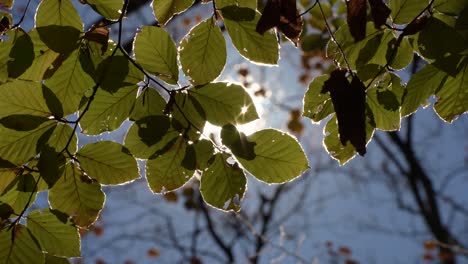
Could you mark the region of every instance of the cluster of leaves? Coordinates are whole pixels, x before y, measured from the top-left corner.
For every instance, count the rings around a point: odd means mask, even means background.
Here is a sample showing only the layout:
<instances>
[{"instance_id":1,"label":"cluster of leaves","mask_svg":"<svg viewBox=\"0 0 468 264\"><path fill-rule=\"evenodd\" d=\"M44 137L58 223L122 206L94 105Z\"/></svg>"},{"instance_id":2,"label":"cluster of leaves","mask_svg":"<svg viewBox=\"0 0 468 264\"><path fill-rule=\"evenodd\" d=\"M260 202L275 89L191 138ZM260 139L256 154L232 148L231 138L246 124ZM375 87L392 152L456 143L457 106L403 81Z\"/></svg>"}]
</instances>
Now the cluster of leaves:
<instances>
[{"instance_id":1,"label":"cluster of leaves","mask_svg":"<svg viewBox=\"0 0 468 264\"><path fill-rule=\"evenodd\" d=\"M328 73L314 78L310 84L304 99L304 115L317 122L331 116L324 130L324 144L331 156L343 164L354 157L356 151L363 155L365 151L365 144L371 140L374 130L392 131L400 128L401 118L414 113L421 105L426 106L430 97L435 96L434 110L445 122L452 122L460 115L468 111L468 28L466 22L468 18L468 1L464 0L409 0L405 1L391 0L387 5L381 0L356 0L345 3L340 1L316 2L316 6L310 11L312 18L307 20L305 33L302 37L302 48L306 53L318 49L326 49L327 55L334 60L339 68L330 68ZM412 76L408 83L404 84L396 71L406 68L411 62L414 56L425 59L424 66ZM316 16L322 16L322 21L317 21Z\"/></svg>"},{"instance_id":2,"label":"cluster of leaves","mask_svg":"<svg viewBox=\"0 0 468 264\"><path fill-rule=\"evenodd\" d=\"M79 235L77 227L86 228L96 220L105 202L102 186L128 183L140 177L136 159L146 160L146 179L151 190L157 194L177 190L195 176L200 180L200 190L205 201L218 209L238 211L246 189L246 172L267 183L283 183L296 178L308 168L308 161L298 142L291 135L272 129L261 130L247 136L236 129L235 125L245 124L259 118L250 95L239 85L214 81L223 69L226 62L226 42L217 21L222 21L234 45L242 56L254 62L265 64L276 64L279 58L278 43L274 32L270 30L261 35L254 30L260 17L255 1L217 0L212 16L193 27L178 46L163 26L176 14L182 12L193 4L193 0L155 0L152 6L160 26L143 26L134 39L134 55L129 55L121 46L122 29L128 1L114 0L90 0L85 2L110 22L95 25L85 33L81 18L70 0L43 0L38 7L35 16L35 27L27 33L19 24L13 25L11 13L1 13L2 31L0 51L0 217L0 259L6 263L56 263L67 262L66 258L80 256ZM101 141L78 147L77 128L85 135L96 135L118 129L126 119L132 121L123 144L112 141ZM222 146L201 135L206 122L222 127L221 134ZM38 192L47 191L50 207L29 212ZM109 24L119 24L118 41L109 40ZM11 10L13 3L1 1L5 8ZM189 78L189 83L182 87L178 82ZM186 77L179 77L179 64Z\"/></svg>"},{"instance_id":3,"label":"cluster of leaves","mask_svg":"<svg viewBox=\"0 0 468 264\"><path fill-rule=\"evenodd\" d=\"M367 1L314 1L307 20L297 17L296 1L269 1L265 15L275 14L273 22L261 15L254 0L212 0L213 15L193 27L178 46L164 27L174 15L185 11L193 4L193 0L154 0L152 7L160 26L143 26L134 39L133 56L122 49L122 26L129 0L89 0L84 2L110 22L95 25L85 32L79 15L70 0L43 0L36 11L34 28L27 32L15 24L9 12L0 14L0 94L0 257L7 263L41 263L66 262L66 258L80 255L78 227L86 228L97 219L106 199L101 186L128 183L140 177L136 159L146 160L146 179L151 190L157 194L177 190L194 177L200 180L200 192L207 203L222 210L238 210L246 189L246 172L267 183L283 183L294 179L308 168L308 162L299 144L289 135L273 129L264 129L247 136L235 127L259 118L252 99L241 85L213 81L221 74L226 62L226 40L220 28L221 22L240 55L257 64L278 64L279 46L274 27L295 42L302 42L303 49L326 47L328 55L344 67L313 79L304 100L304 115L316 122L332 115L325 128L325 145L330 154L342 163L353 157L356 150L362 155L375 129L394 130L399 129L401 117L412 113L433 94L438 98L434 108L441 118L450 122L467 110L467 5L466 0L405 1L391 0L388 7L381 1L369 1L372 21L368 22ZM123 144L111 141L102 141L78 147L77 129L90 136L118 129L126 119L132 121ZM416 52L428 62L405 86L394 70L406 68ZM202 135L206 122L221 127L221 145ZM48 191L50 208L28 211L40 191ZM110 40L108 25L118 23L118 41ZM13 1L2 1L2 8L11 9ZM298 121L299 115L297 111L290 121ZM179 84L187 78L187 85Z\"/></svg>"}]
</instances>

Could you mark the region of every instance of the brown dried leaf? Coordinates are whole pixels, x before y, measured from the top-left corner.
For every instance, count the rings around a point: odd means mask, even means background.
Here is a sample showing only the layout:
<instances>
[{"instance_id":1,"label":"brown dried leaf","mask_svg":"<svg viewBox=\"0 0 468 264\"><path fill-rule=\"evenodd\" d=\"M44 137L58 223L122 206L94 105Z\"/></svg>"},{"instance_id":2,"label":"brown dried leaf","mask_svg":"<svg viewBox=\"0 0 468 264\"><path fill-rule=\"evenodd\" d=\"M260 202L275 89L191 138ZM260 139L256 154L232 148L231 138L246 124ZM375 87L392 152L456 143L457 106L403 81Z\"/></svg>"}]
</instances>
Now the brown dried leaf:
<instances>
[{"instance_id":1,"label":"brown dried leaf","mask_svg":"<svg viewBox=\"0 0 468 264\"><path fill-rule=\"evenodd\" d=\"M402 36L406 36L415 34L424 29L424 28L427 24L428 17L426 16L422 16L415 20L414 20L403 29Z\"/></svg>"},{"instance_id":2,"label":"brown dried leaf","mask_svg":"<svg viewBox=\"0 0 468 264\"><path fill-rule=\"evenodd\" d=\"M84 38L90 41L93 41L98 43L102 45L102 46L101 50L103 55L107 50L109 37L109 28L102 22L98 22L100 23L95 24L85 33Z\"/></svg>"},{"instance_id":3,"label":"brown dried leaf","mask_svg":"<svg viewBox=\"0 0 468 264\"><path fill-rule=\"evenodd\" d=\"M366 0L349 0L345 3L347 3L347 20L351 35L352 35L356 42L357 42L365 38L366 34L366 26L367 18L366 20L367 12L367 4Z\"/></svg>"},{"instance_id":4,"label":"brown dried leaf","mask_svg":"<svg viewBox=\"0 0 468 264\"><path fill-rule=\"evenodd\" d=\"M264 9L261 17L257 24L256 31L261 34L274 27L275 27L281 32L289 39L297 45L300 35L302 31L303 21L297 9L296 0L268 0Z\"/></svg>"},{"instance_id":5,"label":"brown dried leaf","mask_svg":"<svg viewBox=\"0 0 468 264\"><path fill-rule=\"evenodd\" d=\"M365 118L366 99L365 86L357 76L354 76L350 84L346 76L347 71L342 69L336 69L331 73L331 77L325 82L321 93L329 92L331 97L338 121L338 129L341 143L345 146L348 140L355 148L358 153L362 156L366 153L366 141Z\"/></svg>"},{"instance_id":6,"label":"brown dried leaf","mask_svg":"<svg viewBox=\"0 0 468 264\"><path fill-rule=\"evenodd\" d=\"M369 0L370 5L371 9L371 14L376 28L378 29L383 25L384 25L391 12L390 8L382 1L384 0Z\"/></svg>"}]
</instances>

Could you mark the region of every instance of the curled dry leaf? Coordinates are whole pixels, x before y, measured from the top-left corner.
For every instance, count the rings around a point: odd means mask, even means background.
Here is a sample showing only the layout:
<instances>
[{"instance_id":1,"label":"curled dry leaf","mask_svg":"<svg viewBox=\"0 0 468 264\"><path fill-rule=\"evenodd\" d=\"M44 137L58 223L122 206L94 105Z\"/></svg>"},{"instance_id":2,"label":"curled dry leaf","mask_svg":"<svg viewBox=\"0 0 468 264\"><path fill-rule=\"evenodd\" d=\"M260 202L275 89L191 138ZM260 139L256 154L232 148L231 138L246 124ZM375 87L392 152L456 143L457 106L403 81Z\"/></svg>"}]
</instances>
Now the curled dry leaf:
<instances>
[{"instance_id":1,"label":"curled dry leaf","mask_svg":"<svg viewBox=\"0 0 468 264\"><path fill-rule=\"evenodd\" d=\"M376 28L378 29L385 24L387 19L389 16L391 12L390 8L382 1L384 0L369 0L371 11L372 18L374 22Z\"/></svg>"},{"instance_id":2,"label":"curled dry leaf","mask_svg":"<svg viewBox=\"0 0 468 264\"><path fill-rule=\"evenodd\" d=\"M366 0L349 0L346 2L347 6L347 20L351 35L352 35L356 42L357 42L365 38L366 34L366 26L367 18L366 20L367 12L367 4Z\"/></svg>"},{"instance_id":3,"label":"curled dry leaf","mask_svg":"<svg viewBox=\"0 0 468 264\"><path fill-rule=\"evenodd\" d=\"M366 153L366 140L365 117L366 99L365 86L357 76L354 76L350 84L347 77L347 71L342 69L336 69L331 73L331 77L325 82L321 93L329 92L331 97L338 121L338 129L340 140L343 145L346 145L347 141L350 141L358 153L362 156Z\"/></svg>"},{"instance_id":4,"label":"curled dry leaf","mask_svg":"<svg viewBox=\"0 0 468 264\"><path fill-rule=\"evenodd\" d=\"M296 0L269 0L266 4L261 17L256 26L256 31L261 34L274 27L275 27L281 32L289 39L297 45L302 29L303 22L302 18L299 14L296 4Z\"/></svg>"}]
</instances>

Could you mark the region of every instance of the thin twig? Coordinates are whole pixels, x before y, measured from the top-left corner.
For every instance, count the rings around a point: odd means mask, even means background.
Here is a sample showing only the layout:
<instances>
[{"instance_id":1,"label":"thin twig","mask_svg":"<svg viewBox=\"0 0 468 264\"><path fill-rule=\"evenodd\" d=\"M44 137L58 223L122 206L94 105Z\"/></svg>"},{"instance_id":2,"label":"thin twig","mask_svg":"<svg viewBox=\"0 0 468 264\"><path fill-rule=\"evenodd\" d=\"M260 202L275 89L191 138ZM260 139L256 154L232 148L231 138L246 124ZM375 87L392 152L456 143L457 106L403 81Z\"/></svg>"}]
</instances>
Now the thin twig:
<instances>
[{"instance_id":1,"label":"thin twig","mask_svg":"<svg viewBox=\"0 0 468 264\"><path fill-rule=\"evenodd\" d=\"M31 1L32 0L28 0L27 4L22 15L20 19L16 24L12 26L12 29L14 29L20 26L24 19L26 14Z\"/></svg>"},{"instance_id":2,"label":"thin twig","mask_svg":"<svg viewBox=\"0 0 468 264\"><path fill-rule=\"evenodd\" d=\"M353 77L355 74L352 70L345 54L343 49L340 44L336 39L331 29L323 10L319 0L316 0L317 3L320 9L321 14L324 22L332 40L337 46L342 56L347 68L348 71Z\"/></svg>"}]
</instances>

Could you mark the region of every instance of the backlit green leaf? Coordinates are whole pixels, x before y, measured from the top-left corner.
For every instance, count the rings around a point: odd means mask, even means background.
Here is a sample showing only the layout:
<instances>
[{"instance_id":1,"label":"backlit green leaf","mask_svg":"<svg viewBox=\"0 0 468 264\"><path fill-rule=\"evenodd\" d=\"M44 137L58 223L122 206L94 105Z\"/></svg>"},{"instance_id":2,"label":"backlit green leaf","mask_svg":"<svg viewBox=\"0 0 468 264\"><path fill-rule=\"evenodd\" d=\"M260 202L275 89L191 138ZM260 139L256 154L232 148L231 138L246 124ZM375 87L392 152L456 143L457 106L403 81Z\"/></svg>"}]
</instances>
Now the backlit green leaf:
<instances>
[{"instance_id":1,"label":"backlit green leaf","mask_svg":"<svg viewBox=\"0 0 468 264\"><path fill-rule=\"evenodd\" d=\"M45 263L45 259L44 255L39 246L35 240L32 236L29 230L24 226L20 224L13 228L9 230L5 229L0 230L0 257L1 263L10 264L15 264L34 263L41 264ZM12 241L12 236L14 236L14 240ZM14 235L12 235L13 231Z\"/></svg>"},{"instance_id":2,"label":"backlit green leaf","mask_svg":"<svg viewBox=\"0 0 468 264\"><path fill-rule=\"evenodd\" d=\"M8 77L16 78L25 72L32 64L34 57L33 43L29 35L21 28L18 28L9 34L8 33L9 39L7 42L10 42L11 48L7 47L3 52L9 51L9 57L11 57L2 63L7 63L8 73Z\"/></svg>"},{"instance_id":3,"label":"backlit green leaf","mask_svg":"<svg viewBox=\"0 0 468 264\"><path fill-rule=\"evenodd\" d=\"M409 23L418 16L429 3L429 1L425 0L391 0L388 7L392 10L391 15L394 23L399 24L405 24Z\"/></svg>"},{"instance_id":4,"label":"backlit green leaf","mask_svg":"<svg viewBox=\"0 0 468 264\"><path fill-rule=\"evenodd\" d=\"M7 160L15 164L23 164L31 158L33 158L40 150L43 144L47 141L56 125L56 121L48 121L43 123L35 129L27 131L16 131L0 126L0 157L5 160Z\"/></svg>"},{"instance_id":5,"label":"backlit green leaf","mask_svg":"<svg viewBox=\"0 0 468 264\"><path fill-rule=\"evenodd\" d=\"M423 67L422 69L412 76L406 87L406 93L403 99L401 111L401 116L403 117L413 113L422 105L425 106L428 104L427 100L438 88L443 82L447 75L433 66L429 64Z\"/></svg>"},{"instance_id":6,"label":"backlit green leaf","mask_svg":"<svg viewBox=\"0 0 468 264\"><path fill-rule=\"evenodd\" d=\"M373 120L376 128L386 131L398 130L400 127L400 110L401 96L403 88L398 82L399 78L395 78L397 83L393 84L390 75L387 75L385 80L381 81L378 86L373 86L368 89L366 93L367 95L367 105L371 111Z\"/></svg>"},{"instance_id":7,"label":"backlit green leaf","mask_svg":"<svg viewBox=\"0 0 468 264\"><path fill-rule=\"evenodd\" d=\"M62 103L64 115L68 115L77 111L81 100L87 90L91 90L95 84L91 76L86 73L86 68L90 66L91 62L84 51L82 49L78 49L73 52L70 55L63 63L57 71L53 74L51 78L45 81L45 85L52 90L60 102Z\"/></svg>"},{"instance_id":8,"label":"backlit green leaf","mask_svg":"<svg viewBox=\"0 0 468 264\"><path fill-rule=\"evenodd\" d=\"M112 185L124 183L135 180L140 177L136 161L129 153L129 151L123 146L118 143L110 141L102 141L86 145L77 152L77 157L83 170L92 178L97 180L99 183L107 185Z\"/></svg>"},{"instance_id":9,"label":"backlit green leaf","mask_svg":"<svg viewBox=\"0 0 468 264\"><path fill-rule=\"evenodd\" d=\"M27 174L16 177L9 185L4 192L0 197L0 203L2 202L7 204L13 209L14 213L18 215L23 211L25 207L29 208L34 202L36 198L37 190L36 181L31 174Z\"/></svg>"},{"instance_id":10,"label":"backlit green leaf","mask_svg":"<svg viewBox=\"0 0 468 264\"><path fill-rule=\"evenodd\" d=\"M448 76L446 80L440 88L436 93L437 101L434 105L434 108L438 115L444 120L448 122L452 122L454 120L460 115L468 111L468 62L465 58L464 67L455 77Z\"/></svg>"},{"instance_id":11,"label":"backlit green leaf","mask_svg":"<svg viewBox=\"0 0 468 264\"><path fill-rule=\"evenodd\" d=\"M247 141L255 143L254 150L255 156L251 159L246 159L236 155L237 159L246 170L259 180L269 183L282 183L290 181L299 176L309 168L307 159L299 143L290 135L280 131L272 129L264 129L247 136Z\"/></svg>"},{"instance_id":12,"label":"backlit green leaf","mask_svg":"<svg viewBox=\"0 0 468 264\"><path fill-rule=\"evenodd\" d=\"M38 241L42 249L50 254L59 256L72 257L80 256L80 237L76 228L69 217L62 213L48 209L39 209L31 212L27 217L27 227Z\"/></svg>"},{"instance_id":13,"label":"backlit green leaf","mask_svg":"<svg viewBox=\"0 0 468 264\"><path fill-rule=\"evenodd\" d=\"M265 32L264 35L260 35L255 29L260 16L260 15L257 11L255 18L250 21L238 21L230 20L225 18L224 22L229 35L235 47L242 56L253 62L263 64L277 64L279 57L279 53L278 42L276 36L272 30Z\"/></svg>"},{"instance_id":14,"label":"backlit green leaf","mask_svg":"<svg viewBox=\"0 0 468 264\"><path fill-rule=\"evenodd\" d=\"M243 124L258 119L258 115L254 103L249 95L242 86L234 84L224 83L211 83L201 87L189 90L189 95L193 96L198 101L202 107L206 116L206 120L215 125L221 126L229 123L236 124Z\"/></svg>"},{"instance_id":15,"label":"backlit green leaf","mask_svg":"<svg viewBox=\"0 0 468 264\"><path fill-rule=\"evenodd\" d=\"M138 120L148 116L157 115L162 115L164 109L166 105L166 102L160 94L155 89L147 88L138 97L131 112L130 116L130 120Z\"/></svg>"},{"instance_id":16,"label":"backlit green leaf","mask_svg":"<svg viewBox=\"0 0 468 264\"><path fill-rule=\"evenodd\" d=\"M121 9L123 5L123 1L121 0L86 0L86 3L90 5L94 10L106 18L110 20L116 20L120 17Z\"/></svg>"},{"instance_id":17,"label":"backlit green leaf","mask_svg":"<svg viewBox=\"0 0 468 264\"><path fill-rule=\"evenodd\" d=\"M304 97L304 110L303 115L310 118L314 122L318 122L322 120L334 112L333 106L331 100L329 93L321 93L325 81L327 81L331 76L327 74L315 77L309 85L309 88L306 93Z\"/></svg>"},{"instance_id":18,"label":"backlit green leaf","mask_svg":"<svg viewBox=\"0 0 468 264\"><path fill-rule=\"evenodd\" d=\"M89 109L80 121L80 124L85 134L96 135L106 131L112 131L120 127L120 126L129 116L132 108L135 102L138 89L138 86L129 86L120 88L117 92L113 93L108 92L102 89L98 89L93 101L90 106Z\"/></svg>"},{"instance_id":19,"label":"backlit green leaf","mask_svg":"<svg viewBox=\"0 0 468 264\"><path fill-rule=\"evenodd\" d=\"M173 145L175 141L179 136L180 132L172 128L166 131L162 131L165 133L162 137L161 131L153 131L150 129L158 126L158 124L147 125L147 121L148 122L154 121L153 117L148 119L141 119L138 123L134 123L130 128L126 135L124 144L136 158L147 159L153 156L161 154L165 152ZM142 137L148 136L146 135L150 135L149 139L144 140Z\"/></svg>"},{"instance_id":20,"label":"backlit green leaf","mask_svg":"<svg viewBox=\"0 0 468 264\"><path fill-rule=\"evenodd\" d=\"M226 62L226 45L223 34L212 17L211 17L192 28L182 41L179 48L181 66L185 74L191 78L190 82L194 85L199 85L208 83L218 77L223 69Z\"/></svg>"},{"instance_id":21,"label":"backlit green leaf","mask_svg":"<svg viewBox=\"0 0 468 264\"><path fill-rule=\"evenodd\" d=\"M256 10L257 6L257 0L217 0L216 3L217 8L221 9L228 6L235 6L247 8L254 10Z\"/></svg>"},{"instance_id":22,"label":"backlit green leaf","mask_svg":"<svg viewBox=\"0 0 468 264\"><path fill-rule=\"evenodd\" d=\"M148 72L154 74L169 84L177 84L178 76L179 71L177 63L177 50L174 42L169 34L162 28L151 26L144 26L135 38L134 49L136 61Z\"/></svg>"},{"instance_id":23,"label":"backlit green leaf","mask_svg":"<svg viewBox=\"0 0 468 264\"><path fill-rule=\"evenodd\" d=\"M71 141L68 147L69 152L71 153L75 153L77 149L77 138L76 134L73 130L73 128L66 124L60 124L59 122L55 128L50 137L47 143L50 147L54 148L56 152L61 152L65 147L71 135L72 137Z\"/></svg>"},{"instance_id":24,"label":"backlit green leaf","mask_svg":"<svg viewBox=\"0 0 468 264\"><path fill-rule=\"evenodd\" d=\"M175 190L183 186L193 176L195 167L191 167L191 162L186 162L195 158L188 155L195 155L187 151L187 142L180 136L175 143L171 147L168 151L153 159L148 160L146 164L146 175L149 186L152 191L156 193L162 193Z\"/></svg>"},{"instance_id":25,"label":"backlit green leaf","mask_svg":"<svg viewBox=\"0 0 468 264\"><path fill-rule=\"evenodd\" d=\"M42 27L51 25L68 26L74 27L79 30L83 32L83 24L79 15L75 8L70 0L43 0L40 4L37 10L35 18L35 23L36 27Z\"/></svg>"},{"instance_id":26,"label":"backlit green leaf","mask_svg":"<svg viewBox=\"0 0 468 264\"><path fill-rule=\"evenodd\" d=\"M175 95L172 116L172 124L174 128L192 140L197 140L200 136L200 132L203 131L206 121L206 114L201 104L190 94L179 93Z\"/></svg>"},{"instance_id":27,"label":"backlit green leaf","mask_svg":"<svg viewBox=\"0 0 468 264\"><path fill-rule=\"evenodd\" d=\"M229 157L222 154L217 154L214 159L213 163L209 166L207 170L203 172L200 184L200 191L205 202L219 209L226 211L232 210L236 212L240 210L240 202L244 196L245 193L247 180L243 171L237 164L230 164L225 160Z\"/></svg>"},{"instance_id":28,"label":"backlit green leaf","mask_svg":"<svg viewBox=\"0 0 468 264\"><path fill-rule=\"evenodd\" d=\"M153 5L153 10L156 17L156 18L161 25L165 25L173 16L182 12L189 8L192 4L193 4L194 0L153 0L152 7Z\"/></svg>"},{"instance_id":29,"label":"backlit green leaf","mask_svg":"<svg viewBox=\"0 0 468 264\"><path fill-rule=\"evenodd\" d=\"M208 140L204 139L195 142L194 144L194 148L196 156L196 168L199 170L203 170L208 167L208 163L211 158L213 157L214 151L213 143Z\"/></svg>"},{"instance_id":30,"label":"backlit green leaf","mask_svg":"<svg viewBox=\"0 0 468 264\"><path fill-rule=\"evenodd\" d=\"M27 81L15 80L1 85L0 86L0 108L0 118L12 115L30 115L48 117L52 115L51 112L47 106L40 83Z\"/></svg>"},{"instance_id":31,"label":"backlit green leaf","mask_svg":"<svg viewBox=\"0 0 468 264\"><path fill-rule=\"evenodd\" d=\"M437 9L437 11L445 13L451 15L459 15L462 10L468 7L468 0L435 0L432 6L433 8Z\"/></svg>"},{"instance_id":32,"label":"backlit green leaf","mask_svg":"<svg viewBox=\"0 0 468 264\"><path fill-rule=\"evenodd\" d=\"M45 254L45 258L46 264L70 264L70 261L66 258L62 258L47 254Z\"/></svg>"},{"instance_id":33,"label":"backlit green leaf","mask_svg":"<svg viewBox=\"0 0 468 264\"><path fill-rule=\"evenodd\" d=\"M76 224L81 227L86 227L92 224L97 218L104 205L105 199L105 195L99 183L93 182L84 175L83 172L79 171L75 164L71 163L68 163L65 168L64 173L54 186L49 192L49 202L52 208L63 212L71 216Z\"/></svg>"}]
</instances>

